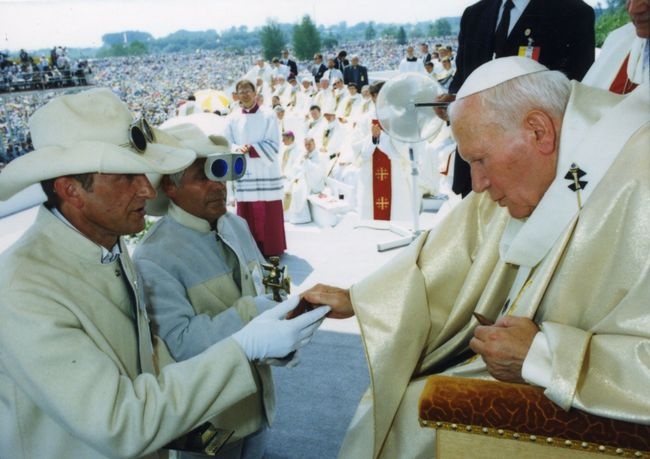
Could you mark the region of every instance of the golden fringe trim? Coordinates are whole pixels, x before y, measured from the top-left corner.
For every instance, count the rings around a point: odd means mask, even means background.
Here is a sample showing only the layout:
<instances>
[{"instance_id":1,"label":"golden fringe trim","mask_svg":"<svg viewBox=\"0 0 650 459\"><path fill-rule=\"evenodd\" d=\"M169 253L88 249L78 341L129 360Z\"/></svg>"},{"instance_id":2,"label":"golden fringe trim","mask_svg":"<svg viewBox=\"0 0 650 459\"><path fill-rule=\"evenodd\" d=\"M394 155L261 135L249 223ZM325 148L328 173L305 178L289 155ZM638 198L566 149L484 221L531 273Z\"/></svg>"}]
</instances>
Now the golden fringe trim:
<instances>
[{"instance_id":1,"label":"golden fringe trim","mask_svg":"<svg viewBox=\"0 0 650 459\"><path fill-rule=\"evenodd\" d=\"M430 428L461 432L492 437L529 442L549 446L558 447L621 457L639 459L650 459L650 451L640 451L633 449L628 449L596 444L591 442L586 442L528 434L517 433L510 430L445 422L425 420L419 420L421 426Z\"/></svg>"}]
</instances>

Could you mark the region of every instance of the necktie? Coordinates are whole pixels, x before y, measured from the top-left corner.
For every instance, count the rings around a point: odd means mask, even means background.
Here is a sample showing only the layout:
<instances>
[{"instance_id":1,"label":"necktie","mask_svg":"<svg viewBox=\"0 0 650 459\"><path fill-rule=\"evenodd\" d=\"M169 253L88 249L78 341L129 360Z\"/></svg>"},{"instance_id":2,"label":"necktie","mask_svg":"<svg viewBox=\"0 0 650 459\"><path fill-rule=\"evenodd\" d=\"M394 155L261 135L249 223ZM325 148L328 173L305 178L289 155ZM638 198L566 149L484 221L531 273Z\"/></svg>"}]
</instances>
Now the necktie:
<instances>
[{"instance_id":1,"label":"necktie","mask_svg":"<svg viewBox=\"0 0 650 459\"><path fill-rule=\"evenodd\" d=\"M510 16L510 12L514 5L512 0L506 0L506 1L503 7L503 13L500 21L496 29L495 34L495 44L494 49L496 59L497 58L505 56L505 48L509 30Z\"/></svg>"}]
</instances>

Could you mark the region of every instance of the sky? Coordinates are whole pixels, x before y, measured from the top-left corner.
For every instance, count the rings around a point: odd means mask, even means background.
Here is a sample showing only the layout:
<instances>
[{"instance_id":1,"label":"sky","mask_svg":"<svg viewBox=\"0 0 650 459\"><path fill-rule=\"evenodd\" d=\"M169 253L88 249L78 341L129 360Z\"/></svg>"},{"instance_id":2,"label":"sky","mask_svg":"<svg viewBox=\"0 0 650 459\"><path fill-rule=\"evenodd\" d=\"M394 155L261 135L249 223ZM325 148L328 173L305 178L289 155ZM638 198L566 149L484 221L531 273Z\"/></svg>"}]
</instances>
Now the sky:
<instances>
[{"instance_id":1,"label":"sky","mask_svg":"<svg viewBox=\"0 0 650 459\"><path fill-rule=\"evenodd\" d=\"M134 30L150 32L156 39L181 29L192 30L216 29L221 32L231 27L244 25L254 28L265 24L268 17L279 22L296 23L307 13L317 24L330 25L345 21L350 25L367 21L403 23L431 20L451 16L460 16L464 8L477 0L48 0L22 0L14 1L0 0L0 50L16 51L22 48L29 50L51 47L55 45L71 47L101 47L101 36L106 33ZM598 0L587 0L588 4L595 5Z\"/></svg>"}]
</instances>

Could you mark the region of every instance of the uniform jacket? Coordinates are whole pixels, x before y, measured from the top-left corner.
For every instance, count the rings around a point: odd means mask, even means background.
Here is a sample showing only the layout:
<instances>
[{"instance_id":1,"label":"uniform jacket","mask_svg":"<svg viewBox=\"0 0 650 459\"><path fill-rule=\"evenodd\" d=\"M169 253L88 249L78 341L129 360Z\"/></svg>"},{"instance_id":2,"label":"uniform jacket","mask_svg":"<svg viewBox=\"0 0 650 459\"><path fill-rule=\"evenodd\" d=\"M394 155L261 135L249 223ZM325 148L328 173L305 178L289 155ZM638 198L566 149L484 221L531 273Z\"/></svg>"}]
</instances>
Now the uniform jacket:
<instances>
[{"instance_id":1,"label":"uniform jacket","mask_svg":"<svg viewBox=\"0 0 650 459\"><path fill-rule=\"evenodd\" d=\"M263 293L261 265L264 261L245 221L232 213L225 213L217 222L218 236L233 250L239 260L241 285L241 291L233 279L233 274L217 247L216 234L207 221L193 216L171 202L167 215L152 227L134 253L135 263L143 279L143 285L157 333L164 340L175 359L184 360L196 355L239 330L257 314L255 298ZM234 440L254 432L273 418L275 399L271 372L267 365L255 364L258 392L235 405L212 422L225 429L235 430Z\"/></svg>"},{"instance_id":2,"label":"uniform jacket","mask_svg":"<svg viewBox=\"0 0 650 459\"><path fill-rule=\"evenodd\" d=\"M230 406L256 392L255 376L242 350L232 339L222 340L197 357L178 364L162 366L172 360L162 345L153 347L139 281L124 245L120 261L102 265L100 247L41 207L34 225L1 257L0 296L0 451L12 458L80 458L133 457L156 453L166 443L222 412Z\"/></svg>"}]
</instances>

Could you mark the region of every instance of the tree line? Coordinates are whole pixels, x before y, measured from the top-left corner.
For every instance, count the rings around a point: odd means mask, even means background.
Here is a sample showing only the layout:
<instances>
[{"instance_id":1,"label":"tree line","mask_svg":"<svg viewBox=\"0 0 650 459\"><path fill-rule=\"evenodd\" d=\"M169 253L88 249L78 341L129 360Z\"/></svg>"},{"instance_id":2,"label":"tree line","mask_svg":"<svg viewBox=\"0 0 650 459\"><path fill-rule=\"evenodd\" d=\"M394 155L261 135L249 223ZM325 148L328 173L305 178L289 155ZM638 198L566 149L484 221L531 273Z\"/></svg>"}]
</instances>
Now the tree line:
<instances>
[{"instance_id":1,"label":"tree line","mask_svg":"<svg viewBox=\"0 0 650 459\"><path fill-rule=\"evenodd\" d=\"M270 20L262 27L251 29L245 26L232 27L220 33L212 29L204 31L193 31L181 30L164 37L156 39L149 33L138 31L127 31L102 35L103 46L96 53L96 57L126 56L178 52L193 52L198 49L206 50L217 49L239 53L249 49L262 49L262 53L267 60L279 55L282 48L291 47L295 56L301 60L310 59L314 53L324 49L335 48L339 43L369 40L383 37L395 39L399 43L405 43L410 40L423 40L435 37L454 36L458 31L460 18L443 18L433 21L404 25L364 22L349 26L344 21L328 27L316 25L309 15L305 15L298 24L281 23Z\"/></svg>"},{"instance_id":2,"label":"tree line","mask_svg":"<svg viewBox=\"0 0 650 459\"><path fill-rule=\"evenodd\" d=\"M180 30L164 37L154 38L150 33L139 31L126 31L102 35L102 47L98 49L69 50L71 57L94 57L133 56L166 53L186 53L198 50L211 50L218 49L235 53L242 53L246 50L261 49L266 60L279 55L283 48L291 47L294 56L301 60L310 60L314 53L326 49L333 49L340 43L368 41L383 37L393 39L399 44L413 43L437 38L454 37L458 34L460 17L441 18L434 21L425 21L406 25L363 22L350 26L344 21L327 27L315 24L309 15L305 15L298 24L280 23L270 20L262 27L250 29L246 26L232 27L220 33L213 29L202 31ZM625 0L604 0L606 5L598 4L595 8L596 18L596 46L601 46L609 32L629 21L625 6Z\"/></svg>"}]
</instances>

